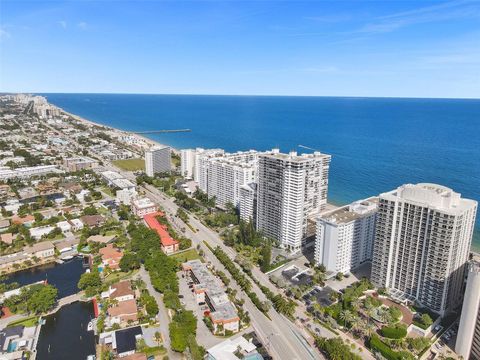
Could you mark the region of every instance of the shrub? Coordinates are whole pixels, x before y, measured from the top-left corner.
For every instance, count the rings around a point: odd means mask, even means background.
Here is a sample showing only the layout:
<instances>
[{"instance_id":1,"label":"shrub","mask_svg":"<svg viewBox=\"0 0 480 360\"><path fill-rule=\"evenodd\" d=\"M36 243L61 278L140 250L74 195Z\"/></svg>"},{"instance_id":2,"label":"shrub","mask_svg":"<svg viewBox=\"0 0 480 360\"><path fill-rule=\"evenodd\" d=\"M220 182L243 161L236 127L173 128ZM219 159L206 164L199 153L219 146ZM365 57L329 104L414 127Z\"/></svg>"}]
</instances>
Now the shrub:
<instances>
[{"instance_id":1,"label":"shrub","mask_svg":"<svg viewBox=\"0 0 480 360\"><path fill-rule=\"evenodd\" d=\"M404 338L407 334L407 330L405 326L403 325L398 325L396 326L387 326L382 328L381 331L381 335L387 338L392 339L399 339Z\"/></svg>"},{"instance_id":2,"label":"shrub","mask_svg":"<svg viewBox=\"0 0 480 360\"><path fill-rule=\"evenodd\" d=\"M381 353L382 356L388 360L414 360L414 356L407 352L397 352L393 350L387 345L383 342L381 340L377 335L372 335L369 342L369 346L372 351Z\"/></svg>"}]
</instances>

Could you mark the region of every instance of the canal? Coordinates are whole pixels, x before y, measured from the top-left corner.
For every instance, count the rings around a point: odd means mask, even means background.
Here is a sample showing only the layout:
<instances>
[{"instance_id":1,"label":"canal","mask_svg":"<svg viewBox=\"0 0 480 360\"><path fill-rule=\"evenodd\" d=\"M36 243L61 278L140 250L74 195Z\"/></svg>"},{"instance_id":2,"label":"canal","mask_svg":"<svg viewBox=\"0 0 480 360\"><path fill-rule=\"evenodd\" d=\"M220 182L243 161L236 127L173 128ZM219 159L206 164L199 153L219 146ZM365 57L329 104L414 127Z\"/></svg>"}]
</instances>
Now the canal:
<instances>
[{"instance_id":1,"label":"canal","mask_svg":"<svg viewBox=\"0 0 480 360\"><path fill-rule=\"evenodd\" d=\"M52 263L33 268L20 271L10 275L3 281L6 283L18 282L21 286L26 285L43 280L47 280L49 284L54 285L58 290L58 298L62 298L76 293L80 290L77 287L78 280L85 270L82 265L82 257L76 257L66 261L62 264Z\"/></svg>"},{"instance_id":2,"label":"canal","mask_svg":"<svg viewBox=\"0 0 480 360\"><path fill-rule=\"evenodd\" d=\"M37 346L37 360L86 360L88 355L95 354L95 337L93 331L87 331L87 326L90 320L94 318L93 302L76 302L62 307L57 313L47 316L45 324L42 326Z\"/></svg>"}]
</instances>

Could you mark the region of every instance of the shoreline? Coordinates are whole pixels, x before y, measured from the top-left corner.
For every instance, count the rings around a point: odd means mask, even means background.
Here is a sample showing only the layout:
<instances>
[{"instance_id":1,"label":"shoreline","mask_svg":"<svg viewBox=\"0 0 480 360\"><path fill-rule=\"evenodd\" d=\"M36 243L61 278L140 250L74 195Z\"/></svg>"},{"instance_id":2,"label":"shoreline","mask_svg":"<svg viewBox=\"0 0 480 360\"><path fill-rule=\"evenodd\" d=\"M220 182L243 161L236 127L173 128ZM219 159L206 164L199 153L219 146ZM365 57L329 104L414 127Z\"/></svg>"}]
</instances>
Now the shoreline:
<instances>
[{"instance_id":1,"label":"shoreline","mask_svg":"<svg viewBox=\"0 0 480 360\"><path fill-rule=\"evenodd\" d=\"M90 126L94 126L103 127L120 134L126 134L140 139L148 145L153 146L166 146L170 147L172 151L176 154L180 154L180 150L171 146L172 145L163 144L155 140L149 138L145 136L126 130L115 128L109 125L106 125L89 120L82 117L78 115L71 113L56 105L48 103L58 109L60 112L65 114L73 118L78 121L82 122Z\"/></svg>"},{"instance_id":2,"label":"shoreline","mask_svg":"<svg viewBox=\"0 0 480 360\"><path fill-rule=\"evenodd\" d=\"M142 140L147 144L149 144L152 146L166 146L170 147L175 154L180 155L180 150L174 147L167 144L163 144L155 140L149 138L145 136L139 134L135 134L131 131L119 129L113 127L109 125L104 125L84 118L78 115L71 113L56 105L49 102L47 96L47 102L58 109L62 112L81 122L83 122L91 126L95 126L104 127L116 132L123 134L127 134L131 136L134 136ZM471 244L470 251L480 256L480 226L475 226ZM329 201L328 203L336 207L348 205L348 203L342 204L337 201ZM474 242L477 238L478 243Z\"/></svg>"}]
</instances>

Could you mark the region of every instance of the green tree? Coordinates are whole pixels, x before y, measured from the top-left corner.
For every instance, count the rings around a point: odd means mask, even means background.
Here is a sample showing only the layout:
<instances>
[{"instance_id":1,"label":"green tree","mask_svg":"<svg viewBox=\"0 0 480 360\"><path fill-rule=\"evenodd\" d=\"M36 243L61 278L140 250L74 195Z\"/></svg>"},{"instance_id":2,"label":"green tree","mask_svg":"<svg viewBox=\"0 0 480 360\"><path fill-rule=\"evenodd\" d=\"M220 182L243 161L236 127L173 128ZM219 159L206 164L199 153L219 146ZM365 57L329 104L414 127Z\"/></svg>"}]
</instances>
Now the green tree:
<instances>
[{"instance_id":1,"label":"green tree","mask_svg":"<svg viewBox=\"0 0 480 360\"><path fill-rule=\"evenodd\" d=\"M137 255L136 254L131 252L128 252L124 254L119 263L120 268L122 272L127 272L131 270L138 269L140 266L140 262Z\"/></svg>"},{"instance_id":2,"label":"green tree","mask_svg":"<svg viewBox=\"0 0 480 360\"><path fill-rule=\"evenodd\" d=\"M271 245L269 241L265 241L263 246L261 250L261 256L260 265L261 271L265 273L266 272L270 270L271 264Z\"/></svg>"},{"instance_id":3,"label":"green tree","mask_svg":"<svg viewBox=\"0 0 480 360\"><path fill-rule=\"evenodd\" d=\"M99 292L102 285L102 283L99 272L96 270L90 271L92 272L82 274L79 280L77 285L79 289L84 290L87 296L92 296L98 293Z\"/></svg>"},{"instance_id":4,"label":"green tree","mask_svg":"<svg viewBox=\"0 0 480 360\"><path fill-rule=\"evenodd\" d=\"M51 309L55 303L58 294L58 290L54 286L50 285L46 285L41 287L38 291L33 292L30 296L27 302L27 307L30 312L37 314L44 313Z\"/></svg>"}]
</instances>

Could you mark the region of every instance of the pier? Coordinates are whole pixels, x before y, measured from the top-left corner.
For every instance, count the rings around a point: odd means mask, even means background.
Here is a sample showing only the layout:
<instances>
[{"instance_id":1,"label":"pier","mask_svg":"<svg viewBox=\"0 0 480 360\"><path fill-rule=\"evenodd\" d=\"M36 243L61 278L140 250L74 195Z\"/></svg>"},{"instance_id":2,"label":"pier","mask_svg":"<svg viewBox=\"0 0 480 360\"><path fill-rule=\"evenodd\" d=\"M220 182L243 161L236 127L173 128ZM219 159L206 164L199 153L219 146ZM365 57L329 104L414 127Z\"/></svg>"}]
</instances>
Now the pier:
<instances>
[{"instance_id":1,"label":"pier","mask_svg":"<svg viewBox=\"0 0 480 360\"><path fill-rule=\"evenodd\" d=\"M190 132L193 130L189 129L172 129L170 130L159 130L141 131L136 131L138 132L133 131L130 133L142 135L143 134L150 134L169 133Z\"/></svg>"}]
</instances>

